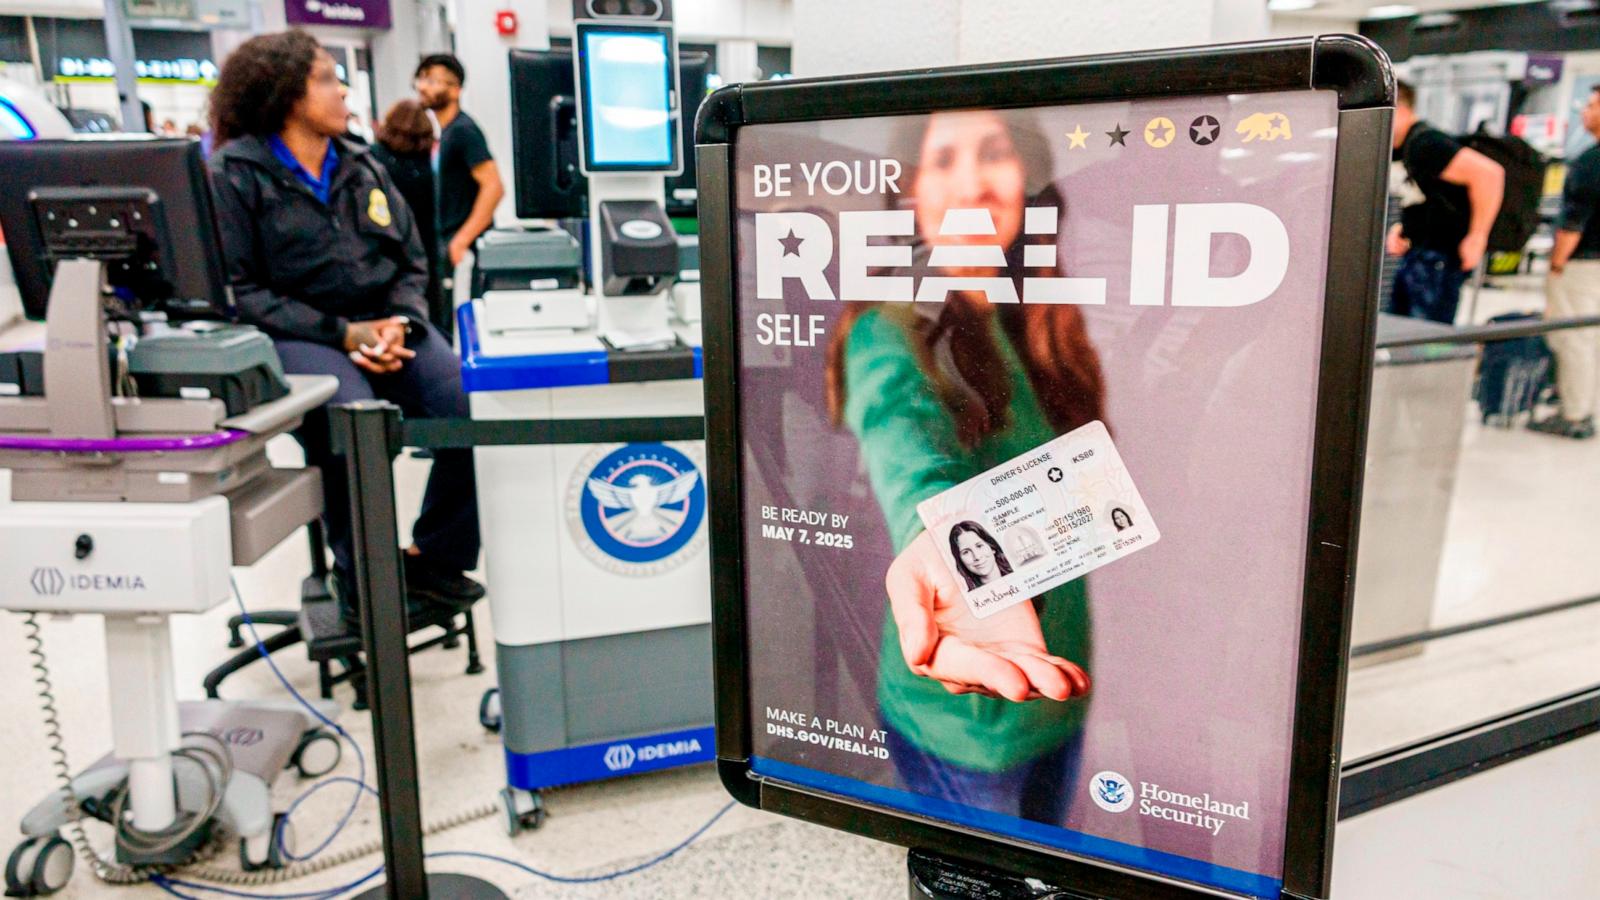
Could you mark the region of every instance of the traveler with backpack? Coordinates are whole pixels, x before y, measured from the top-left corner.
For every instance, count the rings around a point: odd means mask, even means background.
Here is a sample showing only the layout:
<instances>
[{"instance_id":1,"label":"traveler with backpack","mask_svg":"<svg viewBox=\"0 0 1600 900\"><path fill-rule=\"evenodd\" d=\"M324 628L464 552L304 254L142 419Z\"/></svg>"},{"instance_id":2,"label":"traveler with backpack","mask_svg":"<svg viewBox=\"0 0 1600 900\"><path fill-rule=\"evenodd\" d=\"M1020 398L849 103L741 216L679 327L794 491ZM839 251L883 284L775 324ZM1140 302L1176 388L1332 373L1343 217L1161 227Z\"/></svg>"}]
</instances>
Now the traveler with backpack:
<instances>
[{"instance_id":1,"label":"traveler with backpack","mask_svg":"<svg viewBox=\"0 0 1600 900\"><path fill-rule=\"evenodd\" d=\"M1393 123L1394 160L1403 171L1401 221L1390 228L1387 243L1388 253L1403 257L1395 277L1391 306L1392 313L1454 324L1461 285L1483 259L1503 196L1505 175L1501 165L1418 118L1415 110L1415 90L1409 83L1398 82Z\"/></svg>"},{"instance_id":2,"label":"traveler with backpack","mask_svg":"<svg viewBox=\"0 0 1600 900\"><path fill-rule=\"evenodd\" d=\"M1568 166L1546 288L1547 298L1545 317L1551 319L1600 315L1600 215L1600 145L1587 150ZM1560 410L1546 419L1530 422L1529 427L1539 432L1579 439L1593 438L1597 383L1597 364L1600 360L1600 335L1592 328L1556 330L1545 336L1555 356ZM1595 87L1580 114L1584 129L1600 137L1600 86Z\"/></svg>"}]
</instances>

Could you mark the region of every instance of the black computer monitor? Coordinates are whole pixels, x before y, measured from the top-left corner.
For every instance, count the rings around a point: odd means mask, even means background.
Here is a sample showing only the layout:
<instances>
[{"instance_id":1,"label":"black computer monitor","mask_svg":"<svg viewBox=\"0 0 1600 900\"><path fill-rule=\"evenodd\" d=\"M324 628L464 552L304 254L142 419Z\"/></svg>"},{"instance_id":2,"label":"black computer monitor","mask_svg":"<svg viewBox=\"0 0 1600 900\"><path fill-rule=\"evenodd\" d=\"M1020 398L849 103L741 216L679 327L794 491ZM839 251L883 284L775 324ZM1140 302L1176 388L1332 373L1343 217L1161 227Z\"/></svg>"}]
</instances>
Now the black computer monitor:
<instances>
[{"instance_id":1,"label":"black computer monitor","mask_svg":"<svg viewBox=\"0 0 1600 900\"><path fill-rule=\"evenodd\" d=\"M513 124L513 174L516 191L516 214L523 218L579 218L587 216L587 179L580 170L576 91L571 51L561 50L512 50L510 55L511 101ZM688 192L696 187L692 148L694 115L705 94L710 62L708 54L695 51L680 53L680 154L684 164L682 173L666 178L666 208L671 215L694 215L694 198Z\"/></svg>"},{"instance_id":2,"label":"black computer monitor","mask_svg":"<svg viewBox=\"0 0 1600 900\"><path fill-rule=\"evenodd\" d=\"M665 183L665 207L668 215L694 217L697 210L697 186L694 149L695 143L694 126L699 108L706 95L710 64L710 55L699 51L679 52L680 127L683 165L681 174L667 177Z\"/></svg>"},{"instance_id":3,"label":"black computer monitor","mask_svg":"<svg viewBox=\"0 0 1600 900\"><path fill-rule=\"evenodd\" d=\"M79 139L0 142L0 220L26 316L44 319L56 263L61 259L90 258L104 261L107 281L130 310L163 312L174 318L230 318L234 313L200 144L193 139Z\"/></svg>"},{"instance_id":4,"label":"black computer monitor","mask_svg":"<svg viewBox=\"0 0 1600 900\"><path fill-rule=\"evenodd\" d=\"M517 216L524 218L577 218L587 216L587 182L579 170L575 81L570 52L559 50L512 50L510 55L511 107L513 122L513 161Z\"/></svg>"}]
</instances>

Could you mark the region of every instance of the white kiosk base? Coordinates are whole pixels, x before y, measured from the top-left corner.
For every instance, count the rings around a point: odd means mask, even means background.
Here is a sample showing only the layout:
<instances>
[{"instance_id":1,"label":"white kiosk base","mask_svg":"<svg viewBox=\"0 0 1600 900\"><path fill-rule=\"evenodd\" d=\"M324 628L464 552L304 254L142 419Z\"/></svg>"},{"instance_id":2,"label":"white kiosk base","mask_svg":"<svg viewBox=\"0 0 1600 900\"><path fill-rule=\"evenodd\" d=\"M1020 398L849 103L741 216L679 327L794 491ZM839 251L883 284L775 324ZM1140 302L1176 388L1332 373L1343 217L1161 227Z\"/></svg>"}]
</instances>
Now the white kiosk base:
<instances>
[{"instance_id":1,"label":"white kiosk base","mask_svg":"<svg viewBox=\"0 0 1600 900\"><path fill-rule=\"evenodd\" d=\"M483 447L475 449L489 601L495 637L509 787L526 791L711 760L713 753L709 566L706 545L703 441L620 444L578 444ZM675 350L640 354L610 352L593 331L495 334L479 329L483 300L460 308L464 381L475 420L702 416L698 326L678 326Z\"/></svg>"}]
</instances>

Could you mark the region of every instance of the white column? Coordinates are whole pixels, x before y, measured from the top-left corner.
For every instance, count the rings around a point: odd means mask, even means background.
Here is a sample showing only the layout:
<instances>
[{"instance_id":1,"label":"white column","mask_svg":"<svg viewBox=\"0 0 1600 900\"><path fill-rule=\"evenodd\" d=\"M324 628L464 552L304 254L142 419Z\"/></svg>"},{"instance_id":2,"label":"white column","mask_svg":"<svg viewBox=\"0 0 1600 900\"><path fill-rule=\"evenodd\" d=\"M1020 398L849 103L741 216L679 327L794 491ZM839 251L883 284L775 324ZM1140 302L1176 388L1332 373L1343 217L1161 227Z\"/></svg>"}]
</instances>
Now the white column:
<instances>
[{"instance_id":1,"label":"white column","mask_svg":"<svg viewBox=\"0 0 1600 900\"><path fill-rule=\"evenodd\" d=\"M1270 15L1269 36L1276 38L1311 36L1326 34L1359 34L1359 22L1353 19L1343 20L1317 16L1291 15L1274 13Z\"/></svg>"},{"instance_id":2,"label":"white column","mask_svg":"<svg viewBox=\"0 0 1600 900\"><path fill-rule=\"evenodd\" d=\"M447 12L445 0L417 0L418 5L417 24L417 39L422 54L446 51L451 45L451 32L447 20Z\"/></svg>"},{"instance_id":3,"label":"white column","mask_svg":"<svg viewBox=\"0 0 1600 900\"><path fill-rule=\"evenodd\" d=\"M755 80L768 74L759 72L757 61L757 42L752 39L723 39L716 42L715 68L724 84Z\"/></svg>"},{"instance_id":4,"label":"white column","mask_svg":"<svg viewBox=\"0 0 1600 900\"><path fill-rule=\"evenodd\" d=\"M119 111L124 132L146 132L146 122L137 89L136 57L128 18L122 0L105 0L103 25L109 58L115 67L115 83L119 101Z\"/></svg>"},{"instance_id":5,"label":"white column","mask_svg":"<svg viewBox=\"0 0 1600 900\"><path fill-rule=\"evenodd\" d=\"M1211 40L1217 42L1239 41L1266 38L1271 32L1271 16L1267 9L1267 5L1259 0L1213 0Z\"/></svg>"},{"instance_id":6,"label":"white column","mask_svg":"<svg viewBox=\"0 0 1600 900\"><path fill-rule=\"evenodd\" d=\"M170 827L176 819L176 790L171 753L179 746L180 734L174 683L172 643L169 622L165 615L125 616L106 615L104 622L114 756L129 765L130 799L135 827L143 831L159 831Z\"/></svg>"},{"instance_id":7,"label":"white column","mask_svg":"<svg viewBox=\"0 0 1600 900\"><path fill-rule=\"evenodd\" d=\"M413 81L416 65L422 54L419 30L419 24L426 15L424 7L433 5L425 0L391 0L391 29L375 34L371 42L372 96L375 115L381 118L391 105L399 100L414 96Z\"/></svg>"},{"instance_id":8,"label":"white column","mask_svg":"<svg viewBox=\"0 0 1600 900\"><path fill-rule=\"evenodd\" d=\"M819 76L957 64L962 0L795 0L793 12L794 36L792 59L795 76ZM1016 0L1003 0L995 5L1008 5Z\"/></svg>"},{"instance_id":9,"label":"white column","mask_svg":"<svg viewBox=\"0 0 1600 900\"><path fill-rule=\"evenodd\" d=\"M793 57L796 76L813 76L935 66L1043 58L1192 45L1266 37L1269 26L1264 4L1256 0L1150 0L1134 3L1062 2L1058 0L882 0L795 0Z\"/></svg>"},{"instance_id":10,"label":"white column","mask_svg":"<svg viewBox=\"0 0 1600 900\"><path fill-rule=\"evenodd\" d=\"M251 28L256 34L286 30L287 24L284 0L250 0Z\"/></svg>"},{"instance_id":11,"label":"white column","mask_svg":"<svg viewBox=\"0 0 1600 900\"><path fill-rule=\"evenodd\" d=\"M497 210L496 223L504 224L514 220L514 186L512 154L509 71L509 51L513 48L545 49L549 48L546 0L505 0L495 4L463 3L458 10L455 52L466 69L467 77L461 107L474 117L484 132L506 188L506 196ZM516 36L502 37L495 28L495 13L508 9L518 16L519 26Z\"/></svg>"}]
</instances>

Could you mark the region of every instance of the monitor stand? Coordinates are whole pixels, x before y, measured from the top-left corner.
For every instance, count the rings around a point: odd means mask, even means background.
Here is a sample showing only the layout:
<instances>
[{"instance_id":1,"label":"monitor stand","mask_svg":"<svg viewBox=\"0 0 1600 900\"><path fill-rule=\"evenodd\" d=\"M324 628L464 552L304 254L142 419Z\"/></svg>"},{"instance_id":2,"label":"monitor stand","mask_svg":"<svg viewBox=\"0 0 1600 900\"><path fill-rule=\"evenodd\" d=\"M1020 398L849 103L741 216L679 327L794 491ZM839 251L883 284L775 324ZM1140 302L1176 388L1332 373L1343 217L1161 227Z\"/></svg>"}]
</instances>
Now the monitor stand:
<instances>
[{"instance_id":1,"label":"monitor stand","mask_svg":"<svg viewBox=\"0 0 1600 900\"><path fill-rule=\"evenodd\" d=\"M50 431L57 438L109 439L116 436L115 417L111 400L105 317L102 296L103 263L92 259L67 259L57 263L46 315L46 348L44 367Z\"/></svg>"},{"instance_id":2,"label":"monitor stand","mask_svg":"<svg viewBox=\"0 0 1600 900\"><path fill-rule=\"evenodd\" d=\"M939 855L930 851L910 849L907 860L910 900L1094 900L1094 896L1060 888L1037 879L1000 871Z\"/></svg>"}]
</instances>

